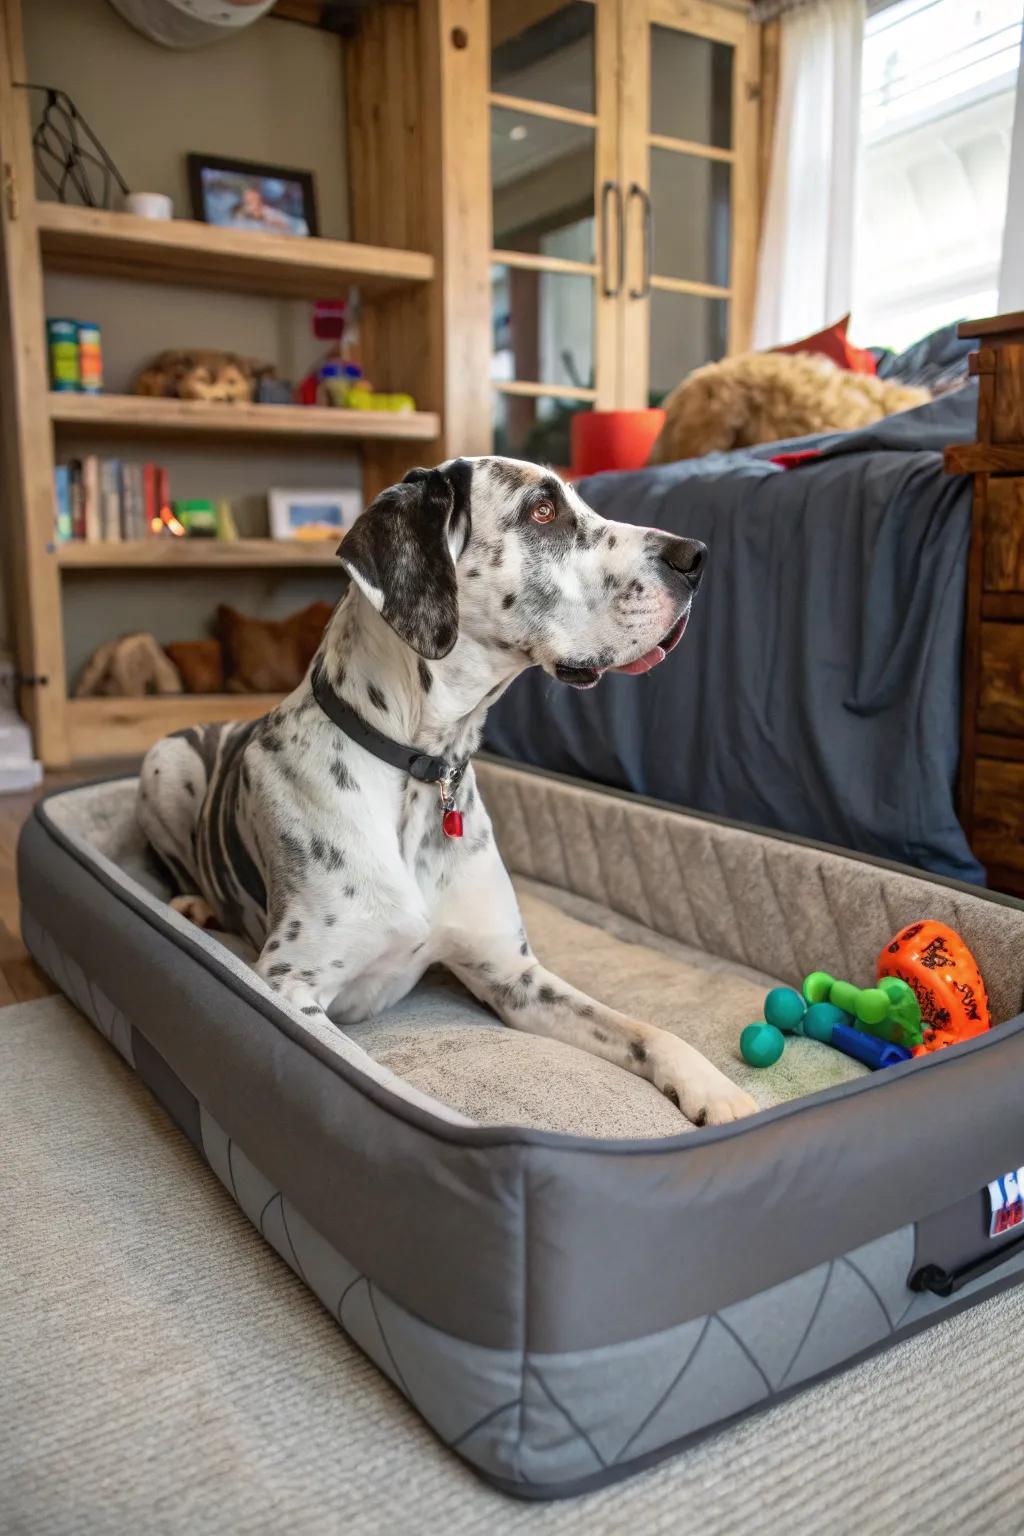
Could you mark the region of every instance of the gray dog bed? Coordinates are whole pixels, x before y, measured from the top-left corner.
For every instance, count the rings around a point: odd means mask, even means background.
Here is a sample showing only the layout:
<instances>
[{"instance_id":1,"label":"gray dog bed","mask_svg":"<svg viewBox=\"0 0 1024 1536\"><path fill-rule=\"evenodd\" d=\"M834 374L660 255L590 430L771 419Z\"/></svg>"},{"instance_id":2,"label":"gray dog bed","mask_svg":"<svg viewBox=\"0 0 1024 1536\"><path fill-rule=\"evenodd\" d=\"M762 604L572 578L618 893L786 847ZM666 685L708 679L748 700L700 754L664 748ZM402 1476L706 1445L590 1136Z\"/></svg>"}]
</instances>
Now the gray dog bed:
<instances>
[{"instance_id":1,"label":"gray dog bed","mask_svg":"<svg viewBox=\"0 0 1024 1536\"><path fill-rule=\"evenodd\" d=\"M733 1417L755 1409L1024 1276L1024 1251L1013 1232L990 1239L987 1183L1024 1162L1024 904L853 856L544 775L483 762L477 773L540 960L601 999L686 1036L755 1096L766 1112L733 1126L694 1130L651 1085L577 1050L507 1030L445 975L431 973L406 1001L346 1033L284 1008L251 969L243 945L202 933L173 912L134 821L134 779L59 791L35 808L18 850L24 937L33 955L154 1091L256 1226L448 1445L499 1487L528 1498L574 1493L633 1471ZM998 1028L970 1043L875 1075L815 1042L792 1040L780 1065L760 1074L742 1065L735 1048L741 1026L759 1016L766 987L820 967L866 981L882 944L906 922L933 916L958 929L981 963Z\"/></svg>"}]
</instances>

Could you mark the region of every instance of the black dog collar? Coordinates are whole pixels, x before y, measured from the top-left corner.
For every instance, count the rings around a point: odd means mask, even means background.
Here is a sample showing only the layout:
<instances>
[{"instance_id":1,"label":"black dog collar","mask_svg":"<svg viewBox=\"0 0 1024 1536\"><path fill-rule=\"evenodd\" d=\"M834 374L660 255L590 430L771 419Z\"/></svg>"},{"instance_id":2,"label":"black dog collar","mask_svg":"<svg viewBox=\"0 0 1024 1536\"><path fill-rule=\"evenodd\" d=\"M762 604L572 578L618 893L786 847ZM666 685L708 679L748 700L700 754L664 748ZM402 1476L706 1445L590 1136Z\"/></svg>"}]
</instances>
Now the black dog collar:
<instances>
[{"instance_id":1,"label":"black dog collar","mask_svg":"<svg viewBox=\"0 0 1024 1536\"><path fill-rule=\"evenodd\" d=\"M405 772L420 782L438 785L441 798L443 829L448 836L458 837L462 836L462 813L455 808L455 796L469 760L454 763L443 757L432 755L415 748L397 743L369 724L337 694L330 684L323 667L314 668L311 680L313 696L323 712L343 733L378 759Z\"/></svg>"}]
</instances>

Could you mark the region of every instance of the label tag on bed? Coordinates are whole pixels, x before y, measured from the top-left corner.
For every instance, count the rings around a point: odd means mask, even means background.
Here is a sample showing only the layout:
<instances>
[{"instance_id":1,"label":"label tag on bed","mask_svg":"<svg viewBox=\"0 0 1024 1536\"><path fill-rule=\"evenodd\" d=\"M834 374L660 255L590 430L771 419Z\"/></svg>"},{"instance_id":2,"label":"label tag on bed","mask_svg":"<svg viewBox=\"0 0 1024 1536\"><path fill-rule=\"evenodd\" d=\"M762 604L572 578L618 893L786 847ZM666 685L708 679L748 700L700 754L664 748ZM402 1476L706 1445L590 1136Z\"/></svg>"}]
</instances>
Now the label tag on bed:
<instances>
[{"instance_id":1,"label":"label tag on bed","mask_svg":"<svg viewBox=\"0 0 1024 1536\"><path fill-rule=\"evenodd\" d=\"M988 1185L990 1209L990 1225L989 1234L992 1238L1000 1236L1024 1223L1024 1167L1008 1172Z\"/></svg>"}]
</instances>

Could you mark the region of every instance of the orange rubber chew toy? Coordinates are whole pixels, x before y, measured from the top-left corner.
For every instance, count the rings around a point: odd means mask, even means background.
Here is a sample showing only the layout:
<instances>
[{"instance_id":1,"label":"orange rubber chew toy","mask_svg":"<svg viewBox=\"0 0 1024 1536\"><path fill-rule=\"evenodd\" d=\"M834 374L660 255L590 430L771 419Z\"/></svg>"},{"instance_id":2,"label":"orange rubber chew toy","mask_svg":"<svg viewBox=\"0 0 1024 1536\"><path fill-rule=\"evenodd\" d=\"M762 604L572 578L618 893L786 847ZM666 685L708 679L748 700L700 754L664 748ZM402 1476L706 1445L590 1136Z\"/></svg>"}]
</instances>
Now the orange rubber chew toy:
<instances>
[{"instance_id":1,"label":"orange rubber chew toy","mask_svg":"<svg viewBox=\"0 0 1024 1536\"><path fill-rule=\"evenodd\" d=\"M984 983L973 955L956 932L938 921L924 920L905 926L881 951L877 964L877 977L895 976L911 985L920 1005L924 1035L922 1044L913 1048L912 1054L916 1057L979 1035L990 1028L990 1012Z\"/></svg>"}]
</instances>

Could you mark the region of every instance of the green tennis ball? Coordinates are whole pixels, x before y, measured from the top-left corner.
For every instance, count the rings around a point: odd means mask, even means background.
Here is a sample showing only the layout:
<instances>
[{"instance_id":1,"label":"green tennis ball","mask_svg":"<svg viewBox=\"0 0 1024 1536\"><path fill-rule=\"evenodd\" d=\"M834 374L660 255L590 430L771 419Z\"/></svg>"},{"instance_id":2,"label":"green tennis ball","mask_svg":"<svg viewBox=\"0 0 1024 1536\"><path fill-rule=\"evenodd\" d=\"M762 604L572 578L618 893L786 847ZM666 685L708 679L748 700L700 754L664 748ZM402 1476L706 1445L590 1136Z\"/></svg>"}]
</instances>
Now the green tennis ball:
<instances>
[{"instance_id":1,"label":"green tennis ball","mask_svg":"<svg viewBox=\"0 0 1024 1536\"><path fill-rule=\"evenodd\" d=\"M890 1010L890 1001L884 990L876 987L861 990L856 1000L855 1013L858 1020L867 1025L879 1025L887 1018Z\"/></svg>"},{"instance_id":2,"label":"green tennis ball","mask_svg":"<svg viewBox=\"0 0 1024 1536\"><path fill-rule=\"evenodd\" d=\"M765 1022L756 1022L745 1027L740 1036L740 1050L743 1060L749 1065L756 1068L766 1068L776 1063L783 1054L785 1042L782 1032L774 1026Z\"/></svg>"},{"instance_id":3,"label":"green tennis ball","mask_svg":"<svg viewBox=\"0 0 1024 1536\"><path fill-rule=\"evenodd\" d=\"M816 971L809 974L805 979L803 985L803 995L809 1005L829 1000L829 995L835 979L828 973L823 971Z\"/></svg>"},{"instance_id":4,"label":"green tennis ball","mask_svg":"<svg viewBox=\"0 0 1024 1536\"><path fill-rule=\"evenodd\" d=\"M764 1006L764 1016L766 1021L784 1033L802 1033L802 1024L806 1009L806 1004L798 992L788 987L775 987L767 993Z\"/></svg>"}]
</instances>

